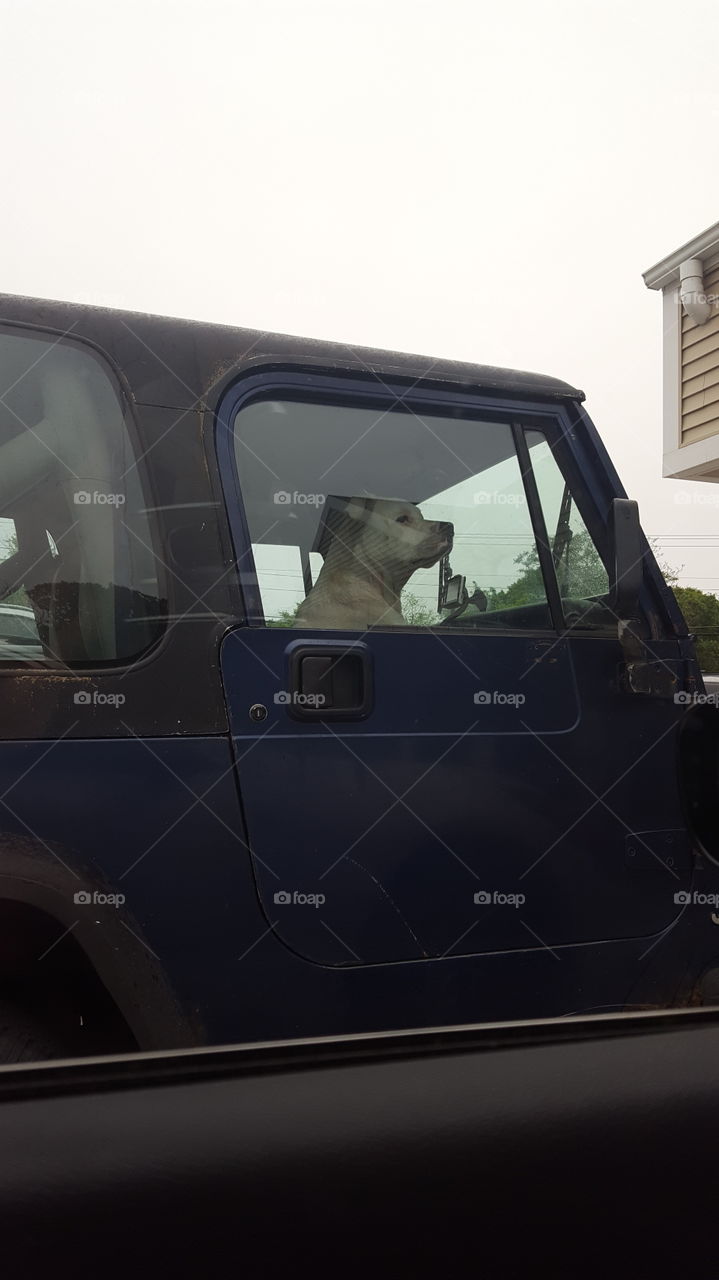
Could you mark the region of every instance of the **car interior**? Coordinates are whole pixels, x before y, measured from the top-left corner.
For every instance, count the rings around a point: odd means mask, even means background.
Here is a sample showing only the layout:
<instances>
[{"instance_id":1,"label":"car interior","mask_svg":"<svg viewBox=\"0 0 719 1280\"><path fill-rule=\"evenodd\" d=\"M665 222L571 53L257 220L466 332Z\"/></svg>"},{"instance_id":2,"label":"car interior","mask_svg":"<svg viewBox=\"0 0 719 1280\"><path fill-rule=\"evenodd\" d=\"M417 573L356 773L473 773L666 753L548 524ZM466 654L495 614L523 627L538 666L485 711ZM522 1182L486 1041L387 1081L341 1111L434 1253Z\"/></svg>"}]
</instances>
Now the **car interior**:
<instances>
[{"instance_id":1,"label":"car interior","mask_svg":"<svg viewBox=\"0 0 719 1280\"><path fill-rule=\"evenodd\" d=\"M659 1014L594 1015L591 1019L428 1030L0 1068L0 1212L4 1265L34 1276L64 1269L102 1275L221 1275L444 1276L522 1277L709 1276L713 1271L717 1185L715 1143L719 1136L714 1080L719 1052L719 1015L708 1009Z\"/></svg>"},{"instance_id":2,"label":"car interior","mask_svg":"<svg viewBox=\"0 0 719 1280\"><path fill-rule=\"evenodd\" d=\"M33 610L40 649L0 648L0 660L17 663L42 661L43 666L101 665L118 661L144 647L143 618L157 614L157 585L133 453L118 395L102 364L84 347L4 333L0 342L0 377L7 390L0 405L0 517L12 530L11 552L0 563L0 601L24 588L23 601Z\"/></svg>"}]
</instances>

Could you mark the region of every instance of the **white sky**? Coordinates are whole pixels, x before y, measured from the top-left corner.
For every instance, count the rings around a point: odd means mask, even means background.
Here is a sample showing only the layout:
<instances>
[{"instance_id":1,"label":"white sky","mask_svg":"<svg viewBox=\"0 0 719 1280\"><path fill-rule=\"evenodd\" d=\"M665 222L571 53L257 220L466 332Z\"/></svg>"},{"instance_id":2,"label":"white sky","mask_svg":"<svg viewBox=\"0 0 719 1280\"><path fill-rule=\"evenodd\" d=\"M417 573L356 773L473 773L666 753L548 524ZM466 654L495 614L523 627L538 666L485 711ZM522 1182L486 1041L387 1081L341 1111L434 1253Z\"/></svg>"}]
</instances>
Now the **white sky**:
<instances>
[{"instance_id":1,"label":"white sky","mask_svg":"<svg viewBox=\"0 0 719 1280\"><path fill-rule=\"evenodd\" d=\"M4 178L0 192L0 290L131 308L542 371L578 383L630 495L638 498L646 532L660 535L667 561L685 567L681 582L719 591L719 487L661 480L661 296L645 289L640 272L719 219L719 83L716 72L719 13L715 0L599 0L443 0L265 0L251 5L243 0L123 0L121 6L76 0L0 0L3 106L0 128Z\"/></svg>"}]
</instances>

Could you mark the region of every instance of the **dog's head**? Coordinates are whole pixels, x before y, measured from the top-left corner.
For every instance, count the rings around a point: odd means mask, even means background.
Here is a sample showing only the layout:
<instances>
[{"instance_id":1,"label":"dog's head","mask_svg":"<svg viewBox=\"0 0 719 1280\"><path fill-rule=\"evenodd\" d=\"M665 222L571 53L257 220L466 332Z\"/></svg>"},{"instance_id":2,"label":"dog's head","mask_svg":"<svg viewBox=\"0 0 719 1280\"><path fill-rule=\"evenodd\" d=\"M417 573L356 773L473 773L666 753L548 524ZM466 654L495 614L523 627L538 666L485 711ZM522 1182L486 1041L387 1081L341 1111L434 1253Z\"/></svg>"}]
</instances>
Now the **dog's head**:
<instances>
[{"instance_id":1,"label":"dog's head","mask_svg":"<svg viewBox=\"0 0 719 1280\"><path fill-rule=\"evenodd\" d=\"M331 521L326 528L330 538L323 550L338 560L346 561L350 558L402 586L417 569L430 567L452 549L454 526L448 522L425 520L417 506L408 502L391 499L353 497L336 501Z\"/></svg>"}]
</instances>

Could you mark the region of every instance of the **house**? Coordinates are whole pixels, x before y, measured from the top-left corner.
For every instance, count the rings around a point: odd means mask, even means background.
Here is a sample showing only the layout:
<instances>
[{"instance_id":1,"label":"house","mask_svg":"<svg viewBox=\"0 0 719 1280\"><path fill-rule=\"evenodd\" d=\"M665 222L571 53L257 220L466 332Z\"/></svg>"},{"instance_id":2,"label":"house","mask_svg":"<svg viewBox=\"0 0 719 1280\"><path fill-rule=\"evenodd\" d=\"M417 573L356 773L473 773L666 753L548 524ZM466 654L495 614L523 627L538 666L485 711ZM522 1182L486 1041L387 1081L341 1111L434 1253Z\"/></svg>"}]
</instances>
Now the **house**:
<instances>
[{"instance_id":1,"label":"house","mask_svg":"<svg viewBox=\"0 0 719 1280\"><path fill-rule=\"evenodd\" d=\"M663 298L663 473L665 477L719 482L719 226L718 222L645 272L643 278L648 288L662 291Z\"/></svg>"}]
</instances>

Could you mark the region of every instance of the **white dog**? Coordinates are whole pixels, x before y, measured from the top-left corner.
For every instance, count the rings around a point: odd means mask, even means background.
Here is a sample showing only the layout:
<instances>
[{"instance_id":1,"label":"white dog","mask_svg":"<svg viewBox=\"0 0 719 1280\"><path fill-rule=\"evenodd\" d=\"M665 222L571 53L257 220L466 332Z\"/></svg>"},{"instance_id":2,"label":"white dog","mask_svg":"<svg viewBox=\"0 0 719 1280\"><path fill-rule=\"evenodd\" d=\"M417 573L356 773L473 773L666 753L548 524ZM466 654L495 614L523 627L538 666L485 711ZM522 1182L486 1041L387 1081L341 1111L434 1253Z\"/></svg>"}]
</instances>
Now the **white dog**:
<instances>
[{"instance_id":1,"label":"white dog","mask_svg":"<svg viewBox=\"0 0 719 1280\"><path fill-rule=\"evenodd\" d=\"M326 518L320 548L324 542L324 563L317 582L297 612L295 625L299 627L362 630L375 626L405 625L400 602L401 591L414 572L420 567L430 567L451 550L454 531L452 523L425 520L416 505L404 501L372 498L352 498L336 503Z\"/></svg>"}]
</instances>

